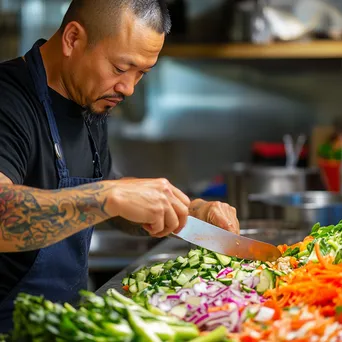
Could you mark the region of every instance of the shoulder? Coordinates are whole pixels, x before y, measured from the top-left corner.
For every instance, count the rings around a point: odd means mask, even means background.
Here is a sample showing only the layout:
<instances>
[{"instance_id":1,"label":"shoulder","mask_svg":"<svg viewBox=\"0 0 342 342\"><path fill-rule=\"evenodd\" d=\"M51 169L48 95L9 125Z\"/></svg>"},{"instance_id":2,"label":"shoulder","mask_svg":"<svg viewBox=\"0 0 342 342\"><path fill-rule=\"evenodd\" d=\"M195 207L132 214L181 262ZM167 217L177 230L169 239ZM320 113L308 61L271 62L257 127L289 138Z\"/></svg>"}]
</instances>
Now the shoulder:
<instances>
[{"instance_id":1,"label":"shoulder","mask_svg":"<svg viewBox=\"0 0 342 342\"><path fill-rule=\"evenodd\" d=\"M39 102L35 92L33 83L30 77L25 61L21 58L16 58L16 59L0 63L0 110L1 116L8 114L12 119L19 118L25 122L30 120L30 114L35 113L39 104Z\"/></svg>"},{"instance_id":2,"label":"shoulder","mask_svg":"<svg viewBox=\"0 0 342 342\"><path fill-rule=\"evenodd\" d=\"M0 98L5 100L8 96L12 100L15 96L19 101L23 100L27 100L29 97L33 98L35 94L33 82L32 81L27 67L25 61L21 58L17 58L12 60L0 63Z\"/></svg>"}]
</instances>

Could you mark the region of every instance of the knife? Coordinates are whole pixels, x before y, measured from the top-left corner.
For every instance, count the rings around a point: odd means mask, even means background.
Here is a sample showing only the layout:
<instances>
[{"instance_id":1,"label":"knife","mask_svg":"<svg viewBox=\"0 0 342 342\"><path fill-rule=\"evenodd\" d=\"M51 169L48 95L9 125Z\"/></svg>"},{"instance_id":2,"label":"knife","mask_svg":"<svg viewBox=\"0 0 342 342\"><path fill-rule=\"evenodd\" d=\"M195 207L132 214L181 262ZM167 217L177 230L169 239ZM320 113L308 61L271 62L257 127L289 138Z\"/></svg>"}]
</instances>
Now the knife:
<instances>
[{"instance_id":1,"label":"knife","mask_svg":"<svg viewBox=\"0 0 342 342\"><path fill-rule=\"evenodd\" d=\"M274 261L282 255L276 246L266 243L241 236L228 231L190 216L188 216L187 222L184 228L177 234L173 234L175 236L193 244L207 249L213 252L233 257L250 260L270 261Z\"/></svg>"}]
</instances>

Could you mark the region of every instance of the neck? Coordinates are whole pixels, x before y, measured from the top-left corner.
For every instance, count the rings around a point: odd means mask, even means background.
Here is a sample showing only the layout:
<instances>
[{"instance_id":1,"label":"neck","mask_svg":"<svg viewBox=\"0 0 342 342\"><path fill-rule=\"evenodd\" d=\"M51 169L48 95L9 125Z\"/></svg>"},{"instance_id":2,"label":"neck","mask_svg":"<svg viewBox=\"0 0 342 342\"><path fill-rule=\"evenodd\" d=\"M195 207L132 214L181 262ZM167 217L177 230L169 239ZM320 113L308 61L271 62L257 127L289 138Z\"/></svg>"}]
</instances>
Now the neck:
<instances>
[{"instance_id":1,"label":"neck","mask_svg":"<svg viewBox=\"0 0 342 342\"><path fill-rule=\"evenodd\" d=\"M62 74L61 75L62 55L61 41L58 31L40 48L40 50L43 61L47 76L47 80L48 86L64 97L70 100L70 97L63 81Z\"/></svg>"}]
</instances>

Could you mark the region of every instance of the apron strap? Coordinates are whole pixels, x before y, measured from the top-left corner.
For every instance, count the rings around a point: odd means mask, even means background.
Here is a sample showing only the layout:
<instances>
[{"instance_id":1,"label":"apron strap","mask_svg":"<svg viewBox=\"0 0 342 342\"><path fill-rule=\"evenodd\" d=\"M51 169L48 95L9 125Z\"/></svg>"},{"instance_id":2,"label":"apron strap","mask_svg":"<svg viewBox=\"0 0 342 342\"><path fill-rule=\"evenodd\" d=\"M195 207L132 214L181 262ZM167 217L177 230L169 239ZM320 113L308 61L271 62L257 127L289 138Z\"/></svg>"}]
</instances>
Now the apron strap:
<instances>
[{"instance_id":1,"label":"apron strap","mask_svg":"<svg viewBox=\"0 0 342 342\"><path fill-rule=\"evenodd\" d=\"M85 124L87 128L90 141L94 157L93 164L94 162L94 167L95 177L98 178L102 177L102 171L101 167L100 156L94 139L91 130L89 123L85 120Z\"/></svg>"},{"instance_id":2,"label":"apron strap","mask_svg":"<svg viewBox=\"0 0 342 342\"><path fill-rule=\"evenodd\" d=\"M47 40L42 39L37 41L29 52L25 56L28 68L30 73L38 96L40 101L44 107L47 115L49 125L55 152L56 156L56 164L58 173L60 179L64 178L69 177L69 172L66 166L66 163L63 154L61 145L61 141L58 130L57 125L54 114L52 110L48 87L47 82L47 78L42 58L40 52L40 46L44 44Z\"/></svg>"}]
</instances>

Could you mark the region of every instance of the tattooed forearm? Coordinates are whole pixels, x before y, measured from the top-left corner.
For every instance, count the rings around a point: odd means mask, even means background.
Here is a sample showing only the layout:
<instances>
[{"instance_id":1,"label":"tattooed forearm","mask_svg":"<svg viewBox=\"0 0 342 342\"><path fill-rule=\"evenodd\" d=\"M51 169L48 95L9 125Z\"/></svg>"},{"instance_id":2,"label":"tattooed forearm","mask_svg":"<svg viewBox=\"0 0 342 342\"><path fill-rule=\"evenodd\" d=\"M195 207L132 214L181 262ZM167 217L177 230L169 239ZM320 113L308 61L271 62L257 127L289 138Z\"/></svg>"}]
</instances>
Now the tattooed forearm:
<instances>
[{"instance_id":1,"label":"tattooed forearm","mask_svg":"<svg viewBox=\"0 0 342 342\"><path fill-rule=\"evenodd\" d=\"M140 236L144 237L145 236L149 236L148 232L142 228L142 226L138 224L128 221L120 217L115 217L106 222L108 222L113 228L113 229L117 229L129 235L136 236Z\"/></svg>"},{"instance_id":2,"label":"tattooed forearm","mask_svg":"<svg viewBox=\"0 0 342 342\"><path fill-rule=\"evenodd\" d=\"M64 189L48 191L13 185L0 185L0 248L2 252L25 251L37 249L45 247L57 242L81 230L110 218L105 209L106 199L106 193L110 190L111 186L103 182L85 185L77 188Z\"/></svg>"}]
</instances>

